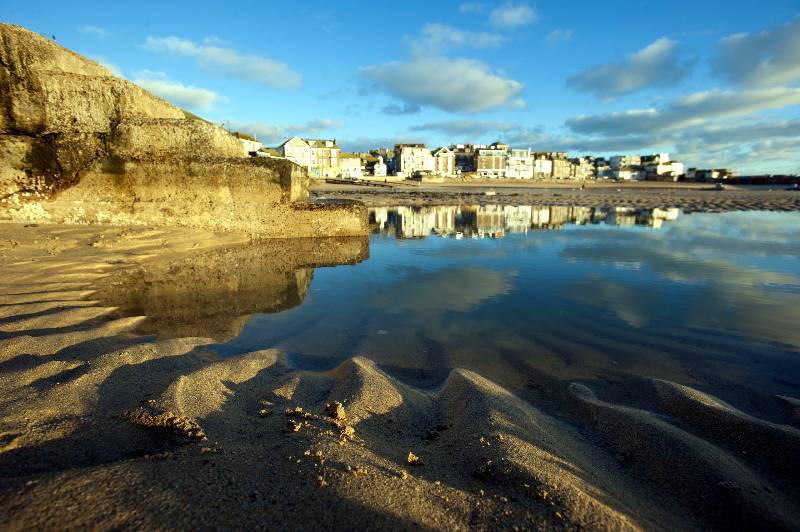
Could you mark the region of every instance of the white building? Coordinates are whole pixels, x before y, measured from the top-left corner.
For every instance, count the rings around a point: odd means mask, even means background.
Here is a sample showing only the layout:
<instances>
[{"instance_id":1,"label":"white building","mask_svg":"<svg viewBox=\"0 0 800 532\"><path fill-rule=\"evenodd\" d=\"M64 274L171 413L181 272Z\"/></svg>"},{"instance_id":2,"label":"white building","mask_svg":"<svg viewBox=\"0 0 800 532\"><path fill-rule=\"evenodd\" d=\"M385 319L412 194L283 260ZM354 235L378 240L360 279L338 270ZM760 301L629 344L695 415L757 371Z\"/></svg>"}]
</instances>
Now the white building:
<instances>
[{"instance_id":1,"label":"white building","mask_svg":"<svg viewBox=\"0 0 800 532\"><path fill-rule=\"evenodd\" d=\"M618 170L622 168L636 166L641 166L641 157L637 155L617 155L610 158L610 163L612 170Z\"/></svg>"},{"instance_id":2,"label":"white building","mask_svg":"<svg viewBox=\"0 0 800 532\"><path fill-rule=\"evenodd\" d=\"M398 175L404 175L410 177L423 173L434 173L434 159L429 149L423 144L398 144L395 148L395 170Z\"/></svg>"},{"instance_id":3,"label":"white building","mask_svg":"<svg viewBox=\"0 0 800 532\"><path fill-rule=\"evenodd\" d=\"M642 164L648 179L666 179L677 180L679 176L683 175L685 171L684 164L677 161L672 161L668 153L661 153L659 154L642 157Z\"/></svg>"},{"instance_id":4,"label":"white building","mask_svg":"<svg viewBox=\"0 0 800 532\"><path fill-rule=\"evenodd\" d=\"M446 147L441 147L436 150L432 154L434 161L434 168L433 173L438 176L449 177L455 175L455 155L453 151Z\"/></svg>"},{"instance_id":5,"label":"white building","mask_svg":"<svg viewBox=\"0 0 800 532\"><path fill-rule=\"evenodd\" d=\"M596 171L594 161L589 157L579 157L570 160L572 165L573 178L579 180L596 179Z\"/></svg>"},{"instance_id":6,"label":"white building","mask_svg":"<svg viewBox=\"0 0 800 532\"><path fill-rule=\"evenodd\" d=\"M506 176L507 178L524 179L532 179L534 176L534 156L530 148L526 149L512 149L508 150Z\"/></svg>"},{"instance_id":7,"label":"white building","mask_svg":"<svg viewBox=\"0 0 800 532\"><path fill-rule=\"evenodd\" d=\"M552 176L553 170L553 162L551 159L544 157L537 157L534 161L534 177L538 179L548 179Z\"/></svg>"},{"instance_id":8,"label":"white building","mask_svg":"<svg viewBox=\"0 0 800 532\"><path fill-rule=\"evenodd\" d=\"M339 148L334 140L324 140L304 139L296 136L287 140L279 147L279 151L282 156L306 168L311 177L335 177L338 173Z\"/></svg>"},{"instance_id":9,"label":"white building","mask_svg":"<svg viewBox=\"0 0 800 532\"><path fill-rule=\"evenodd\" d=\"M243 148L244 155L249 155L252 153L256 153L263 147L263 143L257 141L244 138L240 137L237 137Z\"/></svg>"},{"instance_id":10,"label":"white building","mask_svg":"<svg viewBox=\"0 0 800 532\"><path fill-rule=\"evenodd\" d=\"M348 157L344 158L340 158L338 164L338 176L345 178L359 178L363 177L362 162L360 158L356 157Z\"/></svg>"},{"instance_id":11,"label":"white building","mask_svg":"<svg viewBox=\"0 0 800 532\"><path fill-rule=\"evenodd\" d=\"M638 167L624 167L624 166L617 169L612 170L612 177L617 180L628 181L634 180L639 181L645 179L646 175L644 171Z\"/></svg>"},{"instance_id":12,"label":"white building","mask_svg":"<svg viewBox=\"0 0 800 532\"><path fill-rule=\"evenodd\" d=\"M378 161L374 164L373 169L373 176L378 177L387 177L387 166L384 162L383 156L379 156Z\"/></svg>"}]
</instances>

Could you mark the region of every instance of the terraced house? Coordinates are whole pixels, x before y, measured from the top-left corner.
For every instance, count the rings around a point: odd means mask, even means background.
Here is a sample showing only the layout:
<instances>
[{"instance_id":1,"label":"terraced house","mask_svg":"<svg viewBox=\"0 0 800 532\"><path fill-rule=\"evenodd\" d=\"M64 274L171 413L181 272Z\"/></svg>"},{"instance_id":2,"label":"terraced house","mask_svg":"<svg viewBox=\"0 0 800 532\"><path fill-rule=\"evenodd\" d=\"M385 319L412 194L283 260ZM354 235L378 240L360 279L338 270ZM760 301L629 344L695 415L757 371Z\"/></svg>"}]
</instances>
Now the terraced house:
<instances>
[{"instance_id":1,"label":"terraced house","mask_svg":"<svg viewBox=\"0 0 800 532\"><path fill-rule=\"evenodd\" d=\"M502 178L506 177L507 165L508 145L497 142L485 148L482 148L477 151L477 161L476 168L477 172L480 177L498 178Z\"/></svg>"},{"instance_id":2,"label":"terraced house","mask_svg":"<svg viewBox=\"0 0 800 532\"><path fill-rule=\"evenodd\" d=\"M310 176L319 178L330 177L336 177L338 170L340 149L335 140L304 139L296 136L287 140L279 147L279 151L282 156L306 168Z\"/></svg>"}]
</instances>

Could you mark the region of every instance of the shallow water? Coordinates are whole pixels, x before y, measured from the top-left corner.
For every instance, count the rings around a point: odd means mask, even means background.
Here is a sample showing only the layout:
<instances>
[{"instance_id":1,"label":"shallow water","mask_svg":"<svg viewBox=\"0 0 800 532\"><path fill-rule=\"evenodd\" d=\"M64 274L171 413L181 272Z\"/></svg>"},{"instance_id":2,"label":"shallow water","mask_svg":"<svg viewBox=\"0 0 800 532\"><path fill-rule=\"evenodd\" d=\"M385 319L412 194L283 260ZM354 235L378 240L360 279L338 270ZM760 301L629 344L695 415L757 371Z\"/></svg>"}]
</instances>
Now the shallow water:
<instances>
[{"instance_id":1,"label":"shallow water","mask_svg":"<svg viewBox=\"0 0 800 532\"><path fill-rule=\"evenodd\" d=\"M431 387L440 384L453 367L469 368L523 396L545 400L565 382L581 381L614 395L615 383L628 384L642 378L662 378L704 389L746 409L758 411L776 395L800 396L800 213L746 212L686 215L674 210L637 211L559 207L489 207L378 208L370 212L374 230L369 242L369 258L357 247L332 261L356 264L312 268L325 260L292 262L278 277L261 275L258 282L242 288L240 280L276 266L256 256L240 274L230 303L217 305L212 322L228 311L230 323L209 329L226 331L214 348L222 357L275 346L287 352L291 363L302 369L327 369L357 354L373 359L387 372L416 386ZM291 294L259 307L253 290L277 291L263 285L275 277L291 288L276 290ZM227 279L240 261L234 257L216 261L204 279ZM168 321L172 330L181 330L173 314ZM191 289L201 295L207 280ZM224 286L213 293L216 300L226 291ZM247 293L247 308L236 306ZM147 332L159 332L158 322Z\"/></svg>"},{"instance_id":2,"label":"shallow water","mask_svg":"<svg viewBox=\"0 0 800 532\"><path fill-rule=\"evenodd\" d=\"M676 211L619 212L572 208L497 208L481 209L429 208L384 209L371 212L376 232L370 238L369 259L360 264L316 269L302 303L284 312L253 315L236 338L216 348L224 356L276 345L287 352L293 364L301 368L326 369L355 354L375 359L385 371L418 386L437 386L455 366L473 370L517 392L563 381L610 381L655 377L706 388L732 400L758 407L759 399L776 394L800 396L800 281L797 258L800 251L800 213L741 213L682 215Z\"/></svg>"}]
</instances>

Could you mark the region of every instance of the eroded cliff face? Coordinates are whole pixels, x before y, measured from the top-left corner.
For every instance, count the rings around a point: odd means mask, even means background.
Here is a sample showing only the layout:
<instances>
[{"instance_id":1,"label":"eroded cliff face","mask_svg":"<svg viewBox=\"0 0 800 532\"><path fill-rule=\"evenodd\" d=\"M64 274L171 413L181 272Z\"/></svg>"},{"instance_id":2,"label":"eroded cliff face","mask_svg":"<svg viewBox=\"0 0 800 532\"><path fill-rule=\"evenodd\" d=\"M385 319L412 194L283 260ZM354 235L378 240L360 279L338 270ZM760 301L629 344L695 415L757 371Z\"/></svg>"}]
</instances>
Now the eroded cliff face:
<instances>
[{"instance_id":1,"label":"eroded cliff face","mask_svg":"<svg viewBox=\"0 0 800 532\"><path fill-rule=\"evenodd\" d=\"M247 158L239 141L225 130L202 120L191 119L180 109L125 80L114 77L107 69L19 26L0 24L0 219L35 222L182 225L247 232L258 237L323 236L353 236L367 234L366 210L357 204L306 205L308 180L304 169L288 161Z\"/></svg>"}]
</instances>

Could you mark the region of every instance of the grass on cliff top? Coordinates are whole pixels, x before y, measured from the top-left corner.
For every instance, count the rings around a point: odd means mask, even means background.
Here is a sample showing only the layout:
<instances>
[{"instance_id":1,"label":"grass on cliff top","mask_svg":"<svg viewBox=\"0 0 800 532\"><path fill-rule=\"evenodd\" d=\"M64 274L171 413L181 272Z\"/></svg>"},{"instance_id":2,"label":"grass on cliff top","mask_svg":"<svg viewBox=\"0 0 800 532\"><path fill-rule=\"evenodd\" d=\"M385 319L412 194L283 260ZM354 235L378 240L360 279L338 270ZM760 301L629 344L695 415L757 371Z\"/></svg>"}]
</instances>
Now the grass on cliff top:
<instances>
[{"instance_id":1,"label":"grass on cliff top","mask_svg":"<svg viewBox=\"0 0 800 532\"><path fill-rule=\"evenodd\" d=\"M192 113L191 112L184 109L180 109L184 114L186 119L189 120L193 120L202 121L211 124L209 121Z\"/></svg>"}]
</instances>

